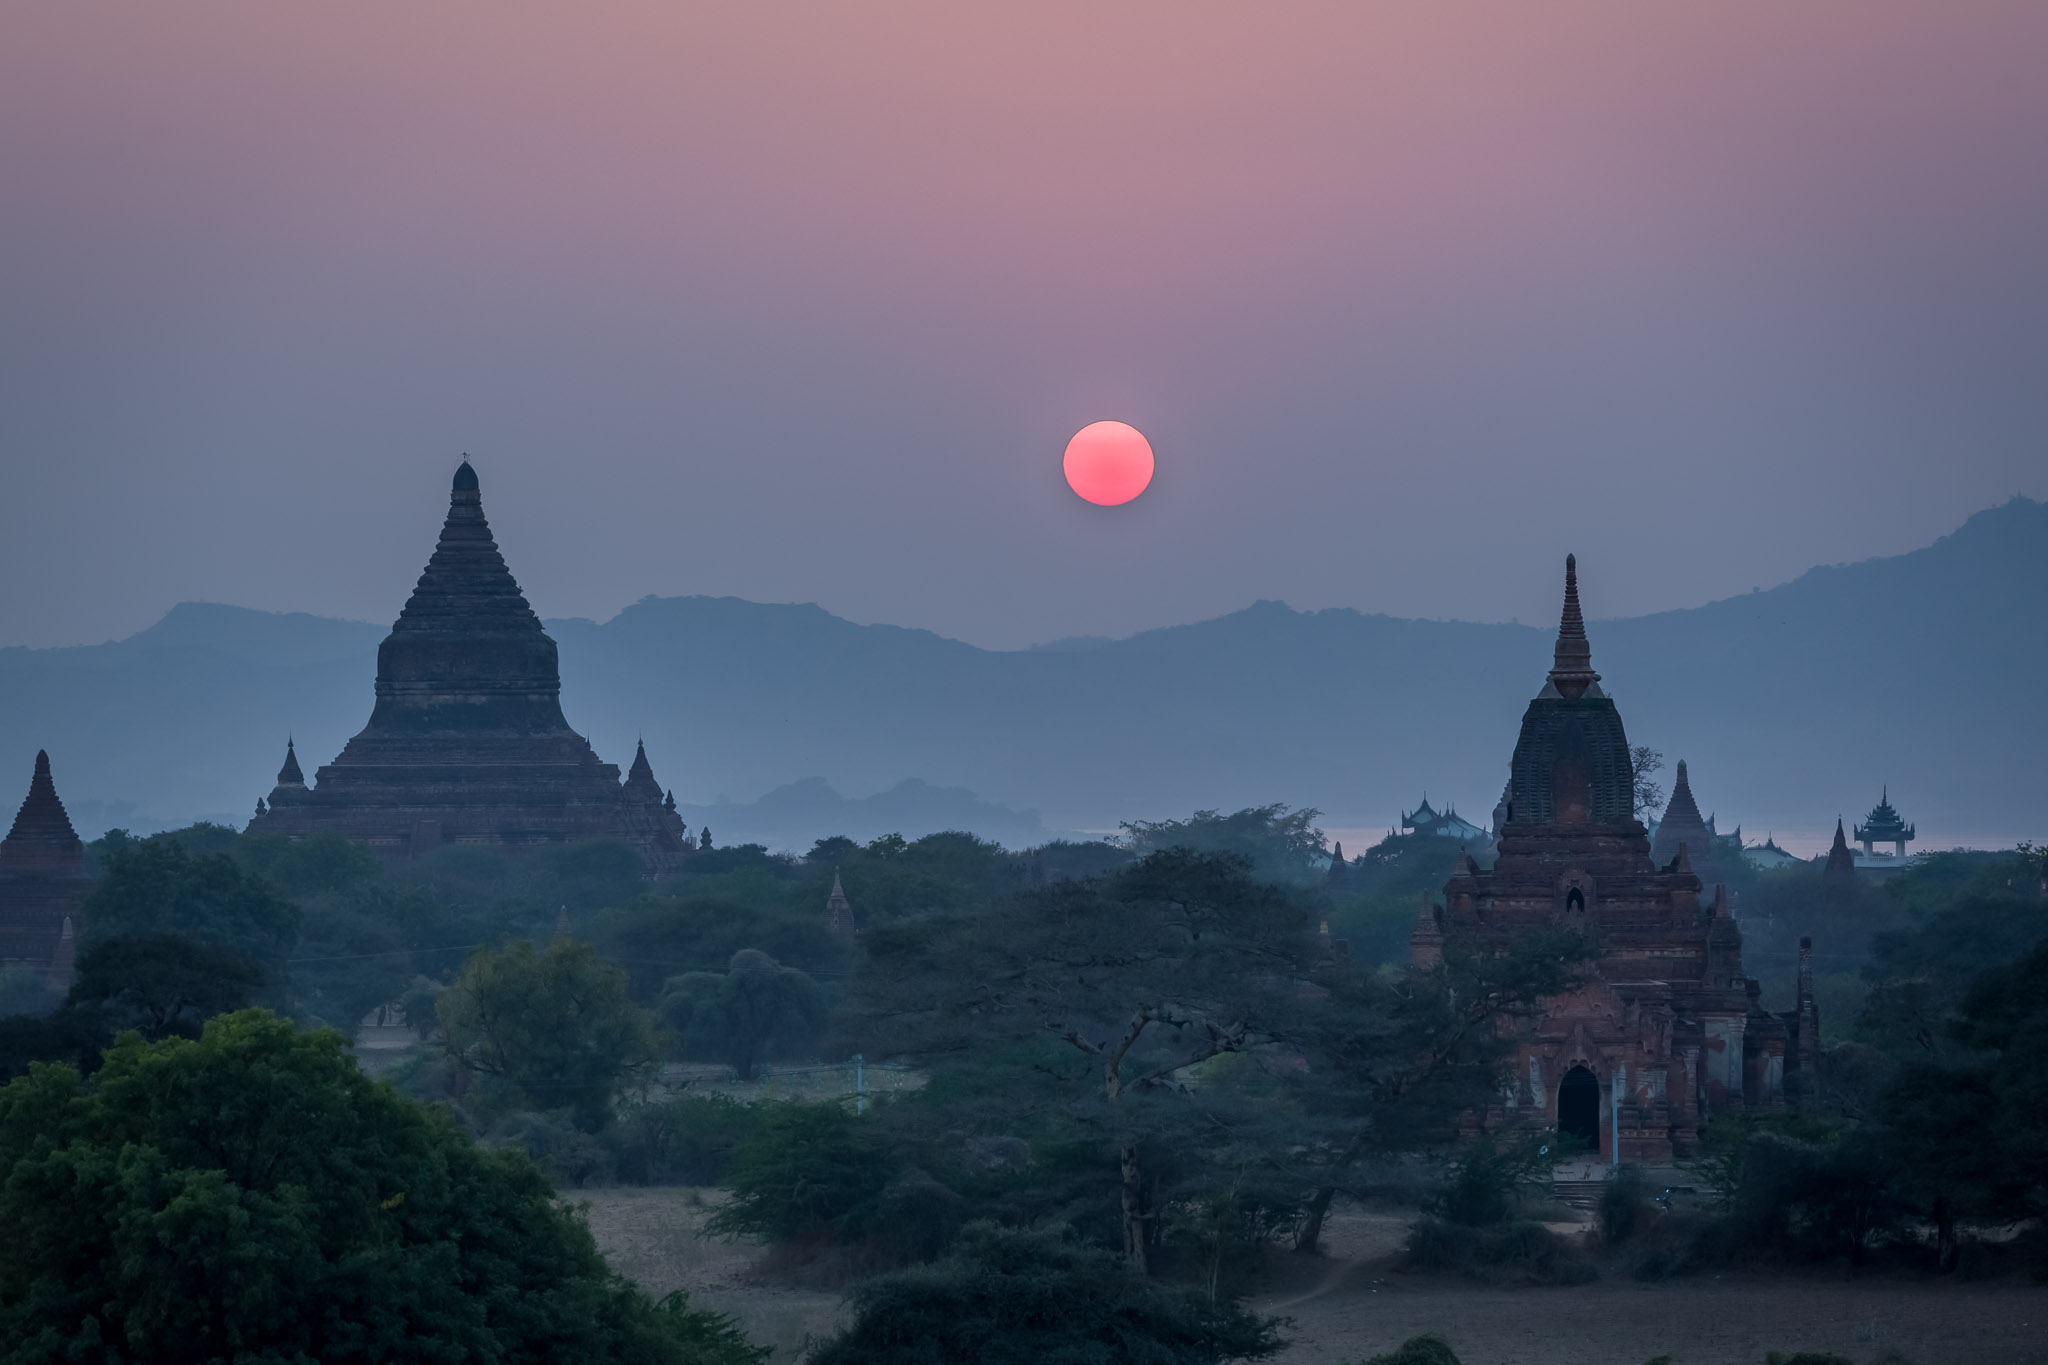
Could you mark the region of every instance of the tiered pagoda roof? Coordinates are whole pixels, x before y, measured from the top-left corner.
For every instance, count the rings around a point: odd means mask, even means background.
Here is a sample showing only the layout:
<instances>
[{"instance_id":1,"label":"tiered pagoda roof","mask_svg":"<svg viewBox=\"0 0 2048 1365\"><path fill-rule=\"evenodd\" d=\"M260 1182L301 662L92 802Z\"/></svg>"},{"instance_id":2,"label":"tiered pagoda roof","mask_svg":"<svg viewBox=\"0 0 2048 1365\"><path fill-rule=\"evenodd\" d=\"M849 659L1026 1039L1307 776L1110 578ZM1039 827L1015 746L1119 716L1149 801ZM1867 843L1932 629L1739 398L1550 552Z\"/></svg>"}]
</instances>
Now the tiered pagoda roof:
<instances>
[{"instance_id":1,"label":"tiered pagoda roof","mask_svg":"<svg viewBox=\"0 0 2048 1365\"><path fill-rule=\"evenodd\" d=\"M1859 842L1866 841L1877 843L1900 843L1910 841L1915 837L1914 827L1907 824L1888 801L1888 785L1883 791L1880 802L1855 829L1853 837Z\"/></svg>"},{"instance_id":2,"label":"tiered pagoda roof","mask_svg":"<svg viewBox=\"0 0 2048 1365\"><path fill-rule=\"evenodd\" d=\"M673 868L688 852L683 822L665 802L642 747L627 783L567 723L561 707L557 651L506 565L484 516L477 475L466 459L453 476L448 513L434 552L378 655L374 709L367 725L305 786L291 743L267 808L249 829L295 837L330 829L390 857L414 856L444 842L505 847L595 839L619 839L634 845L653 872Z\"/></svg>"}]
</instances>

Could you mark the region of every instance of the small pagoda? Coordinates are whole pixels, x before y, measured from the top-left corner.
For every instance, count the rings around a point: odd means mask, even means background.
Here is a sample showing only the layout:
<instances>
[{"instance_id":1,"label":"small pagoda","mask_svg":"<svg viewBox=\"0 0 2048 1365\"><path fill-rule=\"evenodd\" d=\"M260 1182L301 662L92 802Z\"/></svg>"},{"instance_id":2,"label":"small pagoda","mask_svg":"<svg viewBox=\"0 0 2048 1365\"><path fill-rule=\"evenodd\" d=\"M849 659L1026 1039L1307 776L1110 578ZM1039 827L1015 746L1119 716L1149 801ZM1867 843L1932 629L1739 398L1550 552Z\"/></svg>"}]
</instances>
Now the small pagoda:
<instances>
[{"instance_id":1,"label":"small pagoda","mask_svg":"<svg viewBox=\"0 0 2048 1365\"><path fill-rule=\"evenodd\" d=\"M1889 843L1894 845L1895 857L1905 857L1907 843L1915 838L1915 827L1906 823L1888 801L1888 785L1883 791L1880 802L1854 830L1854 838L1861 843L1866 856L1874 855L1874 844Z\"/></svg>"},{"instance_id":2,"label":"small pagoda","mask_svg":"<svg viewBox=\"0 0 2048 1365\"><path fill-rule=\"evenodd\" d=\"M57 794L47 752L37 752L30 788L6 838L0 841L0 962L32 967L58 986L67 985L72 972L75 935L74 923L79 903L92 884L84 849Z\"/></svg>"},{"instance_id":3,"label":"small pagoda","mask_svg":"<svg viewBox=\"0 0 2048 1365\"><path fill-rule=\"evenodd\" d=\"M1687 761L1681 758L1677 764L1675 786L1652 841L1652 859L1660 867L1669 866L1676 858L1681 847L1685 849L1694 872L1705 886L1712 886L1723 880L1716 856L1719 837L1709 820L1702 817L1691 789Z\"/></svg>"}]
</instances>

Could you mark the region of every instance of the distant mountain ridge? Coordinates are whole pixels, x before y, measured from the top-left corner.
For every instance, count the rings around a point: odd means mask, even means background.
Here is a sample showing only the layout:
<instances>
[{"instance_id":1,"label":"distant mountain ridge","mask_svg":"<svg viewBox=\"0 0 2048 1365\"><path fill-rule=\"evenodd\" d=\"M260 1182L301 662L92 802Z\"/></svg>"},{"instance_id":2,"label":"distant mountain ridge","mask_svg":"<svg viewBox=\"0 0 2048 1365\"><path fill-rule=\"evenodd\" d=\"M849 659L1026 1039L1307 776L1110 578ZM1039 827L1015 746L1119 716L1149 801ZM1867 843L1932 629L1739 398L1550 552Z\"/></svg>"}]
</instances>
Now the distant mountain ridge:
<instances>
[{"instance_id":1,"label":"distant mountain ridge","mask_svg":"<svg viewBox=\"0 0 2048 1365\"><path fill-rule=\"evenodd\" d=\"M1408 619L1262 602L1223 617L1112 641L1073 639L1026 651L991 652L920 629L855 625L815 607L690 597L642 599L607 622L556 620L567 715L609 760L623 762L643 734L658 777L687 806L740 808L767 791L820 779L838 792L885 793L911 779L945 790L964 819L1000 820L986 802L1053 829L1111 829L1117 821L1276 801L1322 807L1331 826L1385 822L1427 788L1483 824L1500 789L1521 712L1546 670L1553 628ZM1594 659L1635 740L1690 760L1695 793L1724 829L1816 828L1872 805L1883 782L1921 828L2019 836L2048 834L2048 644L2038 623L2048 592L2048 505L2015 497L1920 551L1811 571L1778 587L1689 609L1591 624ZM380 625L185 603L140 634L102 646L0 650L0 760L19 766L48 746L66 799L170 821L213 812L241 819L270 785L290 732L310 768L332 756L368 716ZM1596 612L1603 580L1628 566L1583 564L1584 594Z\"/></svg>"}]
</instances>

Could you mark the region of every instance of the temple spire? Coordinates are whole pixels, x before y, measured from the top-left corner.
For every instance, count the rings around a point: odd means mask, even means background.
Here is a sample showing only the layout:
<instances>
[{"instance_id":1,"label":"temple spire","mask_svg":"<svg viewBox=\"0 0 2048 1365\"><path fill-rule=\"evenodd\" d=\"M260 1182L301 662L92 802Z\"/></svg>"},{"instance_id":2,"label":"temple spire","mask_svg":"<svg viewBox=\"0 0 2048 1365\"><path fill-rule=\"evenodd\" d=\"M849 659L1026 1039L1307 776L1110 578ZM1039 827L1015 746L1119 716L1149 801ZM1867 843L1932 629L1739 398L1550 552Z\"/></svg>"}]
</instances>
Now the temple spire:
<instances>
[{"instance_id":1,"label":"temple spire","mask_svg":"<svg viewBox=\"0 0 2048 1365\"><path fill-rule=\"evenodd\" d=\"M662 803L664 794L652 771L644 749L644 741L636 745L636 755L630 767L624 785L625 792L634 799L658 805Z\"/></svg>"},{"instance_id":2,"label":"temple spire","mask_svg":"<svg viewBox=\"0 0 2048 1365\"><path fill-rule=\"evenodd\" d=\"M277 787L301 787L305 785L302 771L295 755L295 744L293 739L288 737L287 753L283 764L277 776Z\"/></svg>"},{"instance_id":3,"label":"temple spire","mask_svg":"<svg viewBox=\"0 0 2048 1365\"><path fill-rule=\"evenodd\" d=\"M1597 697L1599 676L1590 665L1590 649L1578 596L1575 555L1568 554L1566 562L1565 592L1559 631L1555 647L1553 668L1549 675L1549 682L1563 698L1573 699L1586 695L1590 689Z\"/></svg>"},{"instance_id":4,"label":"temple spire","mask_svg":"<svg viewBox=\"0 0 2048 1365\"><path fill-rule=\"evenodd\" d=\"M73 861L72 850L78 850L74 861L83 862L82 846L57 795L47 751L37 751L29 791L0 850L0 866L35 866Z\"/></svg>"},{"instance_id":5,"label":"temple spire","mask_svg":"<svg viewBox=\"0 0 2048 1365\"><path fill-rule=\"evenodd\" d=\"M835 869L834 881L825 906L825 924L828 932L845 937L853 937L857 932L849 902L844 892L839 872Z\"/></svg>"}]
</instances>

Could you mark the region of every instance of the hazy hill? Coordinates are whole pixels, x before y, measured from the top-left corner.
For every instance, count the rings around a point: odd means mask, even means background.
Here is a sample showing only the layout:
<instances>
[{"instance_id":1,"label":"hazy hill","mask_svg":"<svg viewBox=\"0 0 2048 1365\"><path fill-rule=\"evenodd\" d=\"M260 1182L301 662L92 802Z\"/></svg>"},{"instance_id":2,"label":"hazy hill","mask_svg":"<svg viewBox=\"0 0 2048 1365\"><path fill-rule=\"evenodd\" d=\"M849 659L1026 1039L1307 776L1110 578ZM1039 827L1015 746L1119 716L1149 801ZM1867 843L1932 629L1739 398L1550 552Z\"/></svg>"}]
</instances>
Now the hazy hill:
<instances>
[{"instance_id":1,"label":"hazy hill","mask_svg":"<svg viewBox=\"0 0 2048 1365\"><path fill-rule=\"evenodd\" d=\"M567 714L622 765L643 734L660 778L713 823L753 820L735 809L777 788L823 778L765 804L761 820L894 819L1005 825L1012 839L1038 827L1109 828L1118 819L1279 800L1321 806L1335 826L1386 821L1425 788L1483 824L1500 790L1522 707L1547 668L1550 628L1407 620L1337 609L1305 614L1268 601L1217 619L1112 641L1077 639L1022 652L990 652L922 631L847 623L814 606L763 605L727 598L646 598L604 624L558 620ZM1868 808L1883 782L1926 835L2011 837L2048 835L2048 645L2039 623L2048 588L2048 505L2015 498L1921 551L1809 572L1792 583L1692 610L1593 624L1594 657L1636 740L1690 759L1701 805L1750 829L1816 829ZM26 783L28 756L46 744L71 804L129 802L140 816L244 815L269 785L290 729L310 767L328 759L367 716L379 626L187 604L127 641L69 650L0 649L0 753ZM836 793L884 793L911 778L944 789L857 811ZM1597 611L1602 576L1628 567L1586 564L1587 599Z\"/></svg>"}]
</instances>

